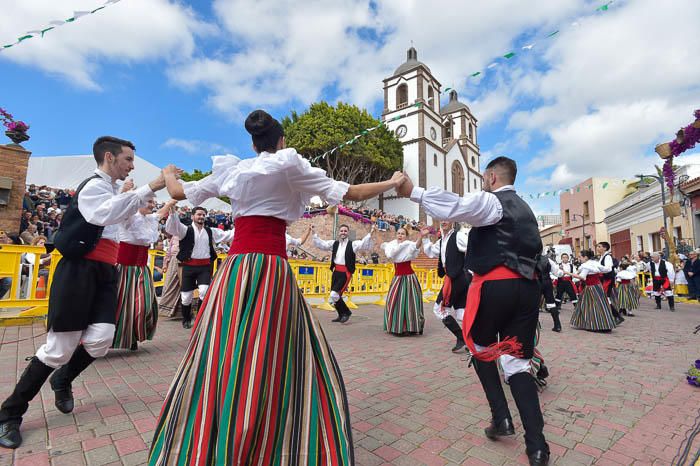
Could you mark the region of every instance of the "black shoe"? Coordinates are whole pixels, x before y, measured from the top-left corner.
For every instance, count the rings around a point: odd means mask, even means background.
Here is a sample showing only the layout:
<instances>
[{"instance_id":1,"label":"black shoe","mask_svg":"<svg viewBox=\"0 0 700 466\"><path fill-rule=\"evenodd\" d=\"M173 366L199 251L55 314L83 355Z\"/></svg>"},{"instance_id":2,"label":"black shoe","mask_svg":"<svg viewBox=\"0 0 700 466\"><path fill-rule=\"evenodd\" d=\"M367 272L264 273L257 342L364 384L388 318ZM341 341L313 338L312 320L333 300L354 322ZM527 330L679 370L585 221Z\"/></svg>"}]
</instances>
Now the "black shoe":
<instances>
[{"instance_id":1,"label":"black shoe","mask_svg":"<svg viewBox=\"0 0 700 466\"><path fill-rule=\"evenodd\" d=\"M618 316L620 317L615 320L616 325L618 325L618 326L624 322L625 320L622 316Z\"/></svg>"},{"instance_id":2,"label":"black shoe","mask_svg":"<svg viewBox=\"0 0 700 466\"><path fill-rule=\"evenodd\" d=\"M514 426L511 419L505 418L497 425L492 419L490 426L484 429L485 436L491 440L496 440L500 437L507 436L511 436L515 434Z\"/></svg>"},{"instance_id":3,"label":"black shoe","mask_svg":"<svg viewBox=\"0 0 700 466\"><path fill-rule=\"evenodd\" d=\"M55 394L55 405L58 410L65 414L71 413L74 408L74 399L72 391L72 381L95 360L85 349L83 345L79 345L74 352L68 363L61 367L53 373L49 380L51 387Z\"/></svg>"},{"instance_id":4,"label":"black shoe","mask_svg":"<svg viewBox=\"0 0 700 466\"><path fill-rule=\"evenodd\" d=\"M352 314L350 311L349 313L342 315L339 321L341 323L345 323L348 321Z\"/></svg>"},{"instance_id":5,"label":"black shoe","mask_svg":"<svg viewBox=\"0 0 700 466\"><path fill-rule=\"evenodd\" d=\"M560 328L562 327L557 326L551 329L553 330L551 331L555 332L560 333L562 329Z\"/></svg>"},{"instance_id":6,"label":"black shoe","mask_svg":"<svg viewBox=\"0 0 700 466\"><path fill-rule=\"evenodd\" d=\"M74 408L74 398L72 392L72 388L70 384L67 388L58 389L54 389L55 397L55 405L58 410L64 414L68 414L72 412ZM52 387L53 389L53 382Z\"/></svg>"},{"instance_id":7,"label":"black shoe","mask_svg":"<svg viewBox=\"0 0 700 466\"><path fill-rule=\"evenodd\" d=\"M336 318L331 320L331 322L341 322L342 316L340 315Z\"/></svg>"},{"instance_id":8,"label":"black shoe","mask_svg":"<svg viewBox=\"0 0 700 466\"><path fill-rule=\"evenodd\" d=\"M22 442L22 438L20 432L20 423L16 421L6 421L1 423L0 424L0 446L6 448L15 449L19 447Z\"/></svg>"},{"instance_id":9,"label":"black shoe","mask_svg":"<svg viewBox=\"0 0 700 466\"><path fill-rule=\"evenodd\" d=\"M454 353L460 352L460 351L466 347L465 342L462 340L458 339L455 344L451 351Z\"/></svg>"},{"instance_id":10,"label":"black shoe","mask_svg":"<svg viewBox=\"0 0 700 466\"><path fill-rule=\"evenodd\" d=\"M656 309L657 310L661 310L661 306L656 306L655 310Z\"/></svg>"},{"instance_id":11,"label":"black shoe","mask_svg":"<svg viewBox=\"0 0 700 466\"><path fill-rule=\"evenodd\" d=\"M192 327L192 321L188 319L183 319L182 323L182 327L185 329L191 329Z\"/></svg>"},{"instance_id":12,"label":"black shoe","mask_svg":"<svg viewBox=\"0 0 700 466\"><path fill-rule=\"evenodd\" d=\"M134 341L131 346L130 349L132 351L137 351L138 349L138 345L137 341Z\"/></svg>"},{"instance_id":13,"label":"black shoe","mask_svg":"<svg viewBox=\"0 0 700 466\"><path fill-rule=\"evenodd\" d=\"M545 466L549 464L550 454L543 450L538 450L529 455L528 453L529 465L532 466Z\"/></svg>"}]
</instances>

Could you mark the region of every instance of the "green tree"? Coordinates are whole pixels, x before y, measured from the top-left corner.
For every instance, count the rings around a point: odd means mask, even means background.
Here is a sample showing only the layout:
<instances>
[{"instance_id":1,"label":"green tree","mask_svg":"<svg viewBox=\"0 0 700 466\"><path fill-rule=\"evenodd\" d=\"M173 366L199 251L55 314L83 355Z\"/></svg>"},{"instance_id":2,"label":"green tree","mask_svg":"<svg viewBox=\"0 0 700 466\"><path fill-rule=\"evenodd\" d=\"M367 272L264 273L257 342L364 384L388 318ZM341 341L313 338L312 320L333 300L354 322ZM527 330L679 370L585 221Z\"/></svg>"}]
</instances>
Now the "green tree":
<instances>
[{"instance_id":1,"label":"green tree","mask_svg":"<svg viewBox=\"0 0 700 466\"><path fill-rule=\"evenodd\" d=\"M377 126L380 122L371 116L367 111L350 104L340 103L335 107L324 101L312 105L302 114L293 113L282 120L287 146L293 147L304 157L313 161L322 154L362 133L368 128ZM322 159L318 159L313 163L326 171L330 177L353 184L363 183L383 180L391 176L392 172L403 167L403 154L402 145L391 131L387 130L386 126L381 126L375 130L363 135L352 144L348 144Z\"/></svg>"},{"instance_id":2,"label":"green tree","mask_svg":"<svg viewBox=\"0 0 700 466\"><path fill-rule=\"evenodd\" d=\"M184 181L197 181L211 174L211 171L203 172L202 171L198 169L194 169L193 173L183 172L180 178Z\"/></svg>"}]
</instances>

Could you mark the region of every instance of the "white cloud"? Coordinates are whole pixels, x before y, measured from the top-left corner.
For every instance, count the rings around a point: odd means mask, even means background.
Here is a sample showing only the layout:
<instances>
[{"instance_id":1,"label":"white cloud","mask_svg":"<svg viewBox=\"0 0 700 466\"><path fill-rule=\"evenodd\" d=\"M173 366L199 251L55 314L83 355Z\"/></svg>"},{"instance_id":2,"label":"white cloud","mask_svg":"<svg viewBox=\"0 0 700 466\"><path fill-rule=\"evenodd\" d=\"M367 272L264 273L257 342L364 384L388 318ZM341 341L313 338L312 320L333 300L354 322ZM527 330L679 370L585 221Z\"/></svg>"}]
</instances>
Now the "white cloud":
<instances>
[{"instance_id":1,"label":"white cloud","mask_svg":"<svg viewBox=\"0 0 700 466\"><path fill-rule=\"evenodd\" d=\"M175 138L168 138L161 146L165 148L175 148L180 149L188 153L192 154L209 155L230 152L226 147L220 144L206 141L196 140L190 140Z\"/></svg>"},{"instance_id":2,"label":"white cloud","mask_svg":"<svg viewBox=\"0 0 700 466\"><path fill-rule=\"evenodd\" d=\"M25 65L36 67L46 72L61 76L76 86L96 90L100 89L100 66L102 62L109 61L126 64L161 59L176 62L191 56L195 46L194 33L211 33L211 27L197 20L191 10L175 2L164 0L137 0L118 3L47 32L44 38L34 37L0 53L0 60L8 60ZM69 3L50 0L35 0L31 1L4 1L0 18L0 40L4 44L13 42L28 31L45 28L52 20L64 20L73 16L73 11L92 10L102 5L104 1L88 0L73 0Z\"/></svg>"}]
</instances>

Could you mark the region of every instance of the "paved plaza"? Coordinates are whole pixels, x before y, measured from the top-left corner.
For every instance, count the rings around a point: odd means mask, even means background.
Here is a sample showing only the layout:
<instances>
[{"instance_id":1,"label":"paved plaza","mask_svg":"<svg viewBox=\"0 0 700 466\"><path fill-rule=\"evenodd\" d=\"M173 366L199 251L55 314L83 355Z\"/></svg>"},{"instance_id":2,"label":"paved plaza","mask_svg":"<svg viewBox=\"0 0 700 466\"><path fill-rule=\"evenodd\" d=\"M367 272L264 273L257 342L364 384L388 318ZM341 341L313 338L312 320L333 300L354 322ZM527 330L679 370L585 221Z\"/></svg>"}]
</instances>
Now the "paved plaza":
<instances>
[{"instance_id":1,"label":"paved plaza","mask_svg":"<svg viewBox=\"0 0 700 466\"><path fill-rule=\"evenodd\" d=\"M676 313L652 310L653 302L643 299L643 309L610 334L598 334L573 330L565 323L563 334L552 333L549 315L540 314L543 327L541 347L550 371L549 384L542 394L547 435L555 465L669 465L699 413L700 390L686 384L684 372L700 354L700 336L691 333L700 322L700 305L678 304ZM382 308L373 305L361 306L346 325L331 323L332 313L315 310L332 345L343 372L350 401L357 465L362 466L385 465L490 465L527 464L519 419L507 388L518 436L494 443L482 436L489 419L488 407L472 368L467 368L467 354L451 354L453 338L432 315L430 304L426 304L426 328L423 337L395 337L382 333ZM146 463L149 443L164 396L187 343L188 334L177 321L162 319L154 341L145 343L138 352L115 351L95 363L75 382L76 409L70 416L59 413L53 405L53 394L47 384L32 404L22 426L24 444L17 451L0 450L0 465L138 465ZM25 365L25 361L44 340L42 325L0 328L0 396L5 399ZM561 319L567 323L572 309L566 304Z\"/></svg>"}]
</instances>

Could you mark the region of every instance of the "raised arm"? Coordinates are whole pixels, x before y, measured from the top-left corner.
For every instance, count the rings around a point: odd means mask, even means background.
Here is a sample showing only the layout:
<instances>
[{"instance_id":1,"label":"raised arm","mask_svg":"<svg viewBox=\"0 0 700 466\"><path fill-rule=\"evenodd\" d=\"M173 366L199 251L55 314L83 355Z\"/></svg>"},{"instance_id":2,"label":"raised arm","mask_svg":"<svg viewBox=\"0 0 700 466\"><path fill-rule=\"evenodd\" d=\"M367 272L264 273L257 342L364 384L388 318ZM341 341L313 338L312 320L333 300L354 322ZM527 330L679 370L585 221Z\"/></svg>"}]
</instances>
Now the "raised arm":
<instances>
[{"instance_id":1,"label":"raised arm","mask_svg":"<svg viewBox=\"0 0 700 466\"><path fill-rule=\"evenodd\" d=\"M84 187L78 195L78 209L88 223L99 226L114 225L126 221L129 217L137 212L140 207L144 207L149 199L153 198L154 192L148 184L137 189L120 193L116 197L109 187L92 179Z\"/></svg>"},{"instance_id":2,"label":"raised arm","mask_svg":"<svg viewBox=\"0 0 700 466\"><path fill-rule=\"evenodd\" d=\"M352 242L353 252L357 253L358 251L370 249L372 244L372 238L375 233L377 229L376 225L372 225L370 232L366 235L360 240L356 240Z\"/></svg>"},{"instance_id":3,"label":"raised arm","mask_svg":"<svg viewBox=\"0 0 700 466\"><path fill-rule=\"evenodd\" d=\"M187 228L181 221L173 205L170 213L165 225L165 231L181 240L184 238L187 232Z\"/></svg>"},{"instance_id":4,"label":"raised arm","mask_svg":"<svg viewBox=\"0 0 700 466\"><path fill-rule=\"evenodd\" d=\"M218 228L212 228L212 238L215 244L222 243L232 243L235 233L235 228L225 231Z\"/></svg>"}]
</instances>

